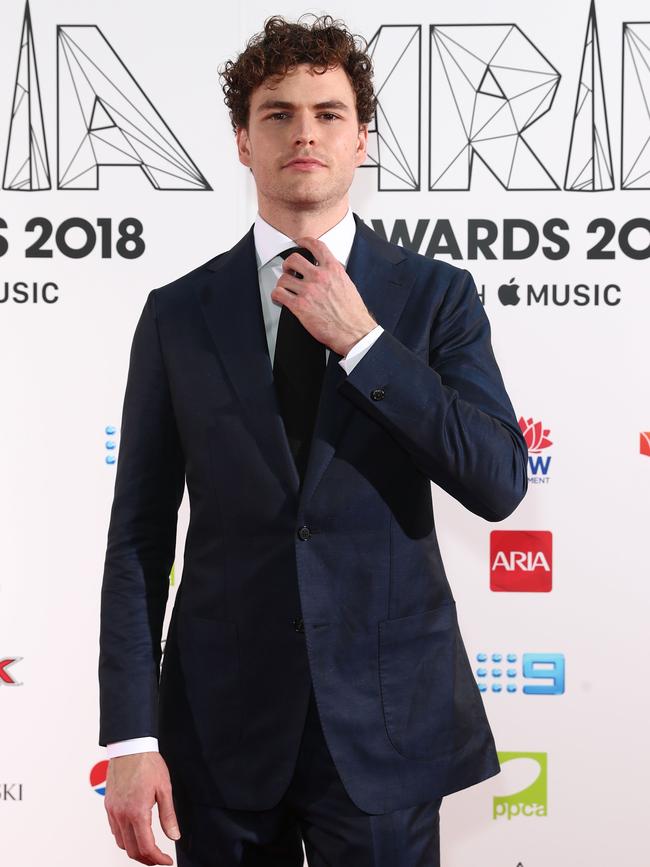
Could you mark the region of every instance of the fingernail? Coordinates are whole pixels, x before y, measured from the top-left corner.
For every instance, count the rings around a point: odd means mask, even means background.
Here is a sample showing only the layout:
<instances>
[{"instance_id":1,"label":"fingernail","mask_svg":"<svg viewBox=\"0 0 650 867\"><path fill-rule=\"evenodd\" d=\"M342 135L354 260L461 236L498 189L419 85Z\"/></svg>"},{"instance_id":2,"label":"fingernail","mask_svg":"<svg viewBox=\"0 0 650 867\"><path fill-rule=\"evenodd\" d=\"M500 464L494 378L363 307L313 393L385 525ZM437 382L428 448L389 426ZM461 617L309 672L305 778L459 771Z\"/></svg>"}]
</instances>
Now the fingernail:
<instances>
[{"instance_id":1,"label":"fingernail","mask_svg":"<svg viewBox=\"0 0 650 867\"><path fill-rule=\"evenodd\" d=\"M175 840L179 839L180 837L180 833L178 827L174 827L170 829L170 837Z\"/></svg>"}]
</instances>

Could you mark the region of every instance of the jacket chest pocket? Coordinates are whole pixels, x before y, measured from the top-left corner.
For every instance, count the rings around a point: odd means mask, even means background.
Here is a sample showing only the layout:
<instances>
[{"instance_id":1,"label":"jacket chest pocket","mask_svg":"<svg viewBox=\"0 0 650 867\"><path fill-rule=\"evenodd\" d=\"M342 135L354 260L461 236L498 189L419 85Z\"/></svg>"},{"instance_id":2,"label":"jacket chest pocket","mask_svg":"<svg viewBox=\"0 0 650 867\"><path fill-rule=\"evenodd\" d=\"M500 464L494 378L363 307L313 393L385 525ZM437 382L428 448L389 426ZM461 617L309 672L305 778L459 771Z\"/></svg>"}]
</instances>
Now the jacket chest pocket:
<instances>
[{"instance_id":1,"label":"jacket chest pocket","mask_svg":"<svg viewBox=\"0 0 650 867\"><path fill-rule=\"evenodd\" d=\"M452 600L434 609L400 618L379 621L379 670L382 706L387 734L395 749L406 758L429 758L449 753L453 746L454 704L454 680L457 631L455 604Z\"/></svg>"}]
</instances>

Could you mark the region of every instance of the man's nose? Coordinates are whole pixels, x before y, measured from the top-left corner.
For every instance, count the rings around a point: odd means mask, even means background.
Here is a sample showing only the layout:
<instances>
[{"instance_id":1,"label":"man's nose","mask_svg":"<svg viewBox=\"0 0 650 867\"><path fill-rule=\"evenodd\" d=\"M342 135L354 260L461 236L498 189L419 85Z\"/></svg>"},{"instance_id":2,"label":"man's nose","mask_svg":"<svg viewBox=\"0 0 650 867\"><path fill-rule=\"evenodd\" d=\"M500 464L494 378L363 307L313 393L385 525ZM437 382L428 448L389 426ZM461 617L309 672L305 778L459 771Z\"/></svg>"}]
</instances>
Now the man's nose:
<instances>
[{"instance_id":1,"label":"man's nose","mask_svg":"<svg viewBox=\"0 0 650 867\"><path fill-rule=\"evenodd\" d=\"M296 144L312 144L317 140L316 119L308 112L303 113L296 113L294 133L294 139Z\"/></svg>"}]
</instances>

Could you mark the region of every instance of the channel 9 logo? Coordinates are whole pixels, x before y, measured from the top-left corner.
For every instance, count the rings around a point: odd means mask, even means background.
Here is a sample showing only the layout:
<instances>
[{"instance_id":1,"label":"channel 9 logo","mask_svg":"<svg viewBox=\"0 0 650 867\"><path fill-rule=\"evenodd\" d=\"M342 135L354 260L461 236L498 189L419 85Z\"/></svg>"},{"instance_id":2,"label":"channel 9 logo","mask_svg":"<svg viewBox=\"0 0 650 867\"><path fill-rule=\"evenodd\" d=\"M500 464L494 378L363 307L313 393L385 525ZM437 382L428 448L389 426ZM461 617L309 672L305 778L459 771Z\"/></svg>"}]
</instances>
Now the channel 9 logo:
<instances>
[{"instance_id":1,"label":"channel 9 logo","mask_svg":"<svg viewBox=\"0 0 650 867\"><path fill-rule=\"evenodd\" d=\"M553 653L509 653L495 652L491 654L480 652L476 654L475 676L480 691L485 692L513 694L520 691L526 695L562 695L565 691L565 654Z\"/></svg>"}]
</instances>

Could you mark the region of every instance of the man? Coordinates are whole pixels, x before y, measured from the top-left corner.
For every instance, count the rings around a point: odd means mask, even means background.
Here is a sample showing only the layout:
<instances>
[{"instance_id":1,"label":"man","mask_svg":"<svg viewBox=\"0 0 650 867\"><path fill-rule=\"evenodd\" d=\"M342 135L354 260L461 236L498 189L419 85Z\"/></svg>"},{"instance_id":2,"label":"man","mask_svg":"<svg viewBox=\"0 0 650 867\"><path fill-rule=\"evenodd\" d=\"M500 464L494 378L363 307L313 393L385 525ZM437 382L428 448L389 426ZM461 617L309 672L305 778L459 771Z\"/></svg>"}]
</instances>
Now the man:
<instances>
[{"instance_id":1,"label":"man","mask_svg":"<svg viewBox=\"0 0 650 867\"><path fill-rule=\"evenodd\" d=\"M460 634L434 528L431 480L487 521L500 521L515 509L527 490L526 447L491 348L489 323L468 271L415 254L378 238L349 208L348 193L356 167L363 164L374 104L370 60L346 29L327 16L308 26L274 17L223 74L240 161L254 174L260 211L251 230L231 249L174 282L150 292L133 338L102 592L100 672L102 744L110 750L105 808L118 845L143 864L172 864L155 843L150 824L154 802L182 867L253 865L301 867L303 841L309 865L401 867L439 864L438 820L441 797L499 772L494 743ZM191 512L181 581L171 619L159 683L161 633L175 544L177 512L187 480Z\"/></svg>"}]
</instances>

